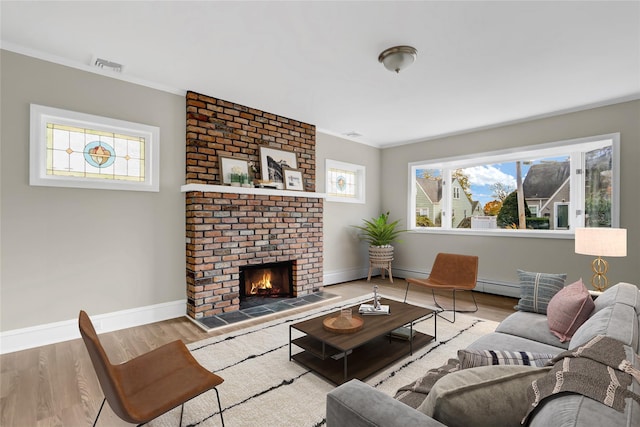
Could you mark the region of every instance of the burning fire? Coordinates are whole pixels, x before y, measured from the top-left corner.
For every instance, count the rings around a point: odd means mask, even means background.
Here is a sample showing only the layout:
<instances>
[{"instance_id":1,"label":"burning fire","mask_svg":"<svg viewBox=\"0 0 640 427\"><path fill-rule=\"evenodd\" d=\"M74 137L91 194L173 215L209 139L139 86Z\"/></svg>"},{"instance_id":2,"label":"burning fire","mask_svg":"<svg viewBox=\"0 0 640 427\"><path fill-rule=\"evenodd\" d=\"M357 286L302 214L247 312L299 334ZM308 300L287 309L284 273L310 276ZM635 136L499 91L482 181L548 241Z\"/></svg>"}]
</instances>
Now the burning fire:
<instances>
[{"instance_id":1,"label":"burning fire","mask_svg":"<svg viewBox=\"0 0 640 427\"><path fill-rule=\"evenodd\" d=\"M259 293L259 290L263 290L272 289L271 280L271 275L269 272L265 272L260 280L256 282L252 282L251 285L251 289L250 293L251 295L255 295Z\"/></svg>"}]
</instances>

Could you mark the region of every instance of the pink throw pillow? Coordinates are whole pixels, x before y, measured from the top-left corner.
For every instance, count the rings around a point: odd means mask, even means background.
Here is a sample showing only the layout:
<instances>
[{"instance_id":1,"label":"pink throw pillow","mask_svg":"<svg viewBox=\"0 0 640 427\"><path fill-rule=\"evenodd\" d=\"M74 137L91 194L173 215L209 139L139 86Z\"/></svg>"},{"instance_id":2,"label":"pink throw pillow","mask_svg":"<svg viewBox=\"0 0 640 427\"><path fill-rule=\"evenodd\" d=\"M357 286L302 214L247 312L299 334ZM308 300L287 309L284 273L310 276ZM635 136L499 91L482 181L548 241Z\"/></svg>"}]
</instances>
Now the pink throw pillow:
<instances>
[{"instance_id":1,"label":"pink throw pillow","mask_svg":"<svg viewBox=\"0 0 640 427\"><path fill-rule=\"evenodd\" d=\"M575 332L589 317L594 308L594 303L581 278L579 280L561 289L550 301L548 305L547 312L548 325L552 333L559 338L561 342L569 341Z\"/></svg>"}]
</instances>

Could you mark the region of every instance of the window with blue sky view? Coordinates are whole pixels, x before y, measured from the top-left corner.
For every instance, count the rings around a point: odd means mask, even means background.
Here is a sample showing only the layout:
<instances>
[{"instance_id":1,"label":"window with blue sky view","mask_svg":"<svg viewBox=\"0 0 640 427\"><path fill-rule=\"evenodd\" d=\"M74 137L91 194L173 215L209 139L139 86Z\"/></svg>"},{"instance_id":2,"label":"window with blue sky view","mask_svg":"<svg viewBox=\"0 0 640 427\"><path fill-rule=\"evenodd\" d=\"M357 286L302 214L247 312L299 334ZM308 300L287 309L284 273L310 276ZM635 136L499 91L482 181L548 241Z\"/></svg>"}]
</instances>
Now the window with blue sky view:
<instances>
[{"instance_id":1,"label":"window with blue sky view","mask_svg":"<svg viewBox=\"0 0 640 427\"><path fill-rule=\"evenodd\" d=\"M518 153L506 152L481 154L470 158L458 158L414 163L410 164L411 188L411 223L413 229L476 230L523 230L548 232L566 232L578 227L612 227L617 220L616 175L615 146L619 143L617 134L527 147ZM518 189L523 193L522 200L518 200ZM522 209L525 214L521 221L519 213Z\"/></svg>"}]
</instances>

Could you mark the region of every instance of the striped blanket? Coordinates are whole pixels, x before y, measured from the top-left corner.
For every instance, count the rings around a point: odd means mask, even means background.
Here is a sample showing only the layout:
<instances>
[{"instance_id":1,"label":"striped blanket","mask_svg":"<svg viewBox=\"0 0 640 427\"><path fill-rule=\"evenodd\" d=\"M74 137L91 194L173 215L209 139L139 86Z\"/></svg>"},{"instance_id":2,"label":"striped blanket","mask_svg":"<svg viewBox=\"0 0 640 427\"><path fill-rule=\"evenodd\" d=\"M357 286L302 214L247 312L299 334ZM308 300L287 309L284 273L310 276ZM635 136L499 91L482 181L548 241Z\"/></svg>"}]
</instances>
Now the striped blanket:
<instances>
[{"instance_id":1,"label":"striped blanket","mask_svg":"<svg viewBox=\"0 0 640 427\"><path fill-rule=\"evenodd\" d=\"M522 422L524 424L531 413L543 399L561 392L568 392L580 394L600 402L620 412L624 410L626 398L631 398L640 403L640 396L628 389L634 377L640 383L640 370L633 367L638 365L638 360L632 361L628 360L623 343L609 337L598 335L585 344L573 350L562 352L549 362L553 367L545 376L537 380L533 381L528 391L528 398L531 405L529 410ZM637 355L631 356L637 359Z\"/></svg>"}]
</instances>

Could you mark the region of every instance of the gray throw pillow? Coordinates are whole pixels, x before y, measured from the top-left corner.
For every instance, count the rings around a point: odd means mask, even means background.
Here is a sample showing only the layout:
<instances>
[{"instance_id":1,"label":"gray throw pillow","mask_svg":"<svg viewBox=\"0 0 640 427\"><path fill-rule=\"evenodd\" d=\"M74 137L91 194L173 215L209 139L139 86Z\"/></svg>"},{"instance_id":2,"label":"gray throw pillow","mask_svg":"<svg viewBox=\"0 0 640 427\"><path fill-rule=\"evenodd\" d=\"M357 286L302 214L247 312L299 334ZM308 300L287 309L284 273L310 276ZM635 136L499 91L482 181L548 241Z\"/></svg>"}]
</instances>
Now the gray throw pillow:
<instances>
[{"instance_id":1,"label":"gray throw pillow","mask_svg":"<svg viewBox=\"0 0 640 427\"><path fill-rule=\"evenodd\" d=\"M507 427L520 425L528 409L527 390L533 380L543 377L551 368L537 368L525 366L485 366L469 369L465 369L451 373L438 380L425 400L417 409L449 427Z\"/></svg>"},{"instance_id":2,"label":"gray throw pillow","mask_svg":"<svg viewBox=\"0 0 640 427\"><path fill-rule=\"evenodd\" d=\"M540 273L517 270L520 283L520 299L515 308L522 311L527 311L542 314L546 314L548 305L553 296L563 288L566 280L566 274Z\"/></svg>"}]
</instances>

